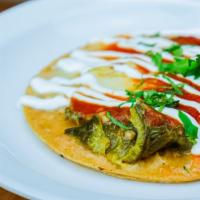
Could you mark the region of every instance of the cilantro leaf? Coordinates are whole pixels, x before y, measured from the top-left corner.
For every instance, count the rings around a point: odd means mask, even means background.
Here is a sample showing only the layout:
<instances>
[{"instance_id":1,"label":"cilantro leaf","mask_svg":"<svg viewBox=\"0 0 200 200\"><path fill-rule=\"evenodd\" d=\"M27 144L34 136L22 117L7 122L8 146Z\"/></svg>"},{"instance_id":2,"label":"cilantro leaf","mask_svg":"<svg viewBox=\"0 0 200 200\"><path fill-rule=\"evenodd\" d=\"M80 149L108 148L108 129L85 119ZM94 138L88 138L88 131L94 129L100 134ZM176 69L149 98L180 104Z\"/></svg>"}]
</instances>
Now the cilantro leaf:
<instances>
[{"instance_id":1,"label":"cilantro leaf","mask_svg":"<svg viewBox=\"0 0 200 200\"><path fill-rule=\"evenodd\" d=\"M170 107L175 107L178 105L179 101L173 99L174 95L173 93L168 93L158 92L155 90L148 90L144 91L135 91L137 92L131 91L126 91L127 96L129 96L129 97L128 101L124 102L123 103L123 104L118 105L120 106L126 103L131 103L131 106L135 106L134 105L136 101L136 100L140 98L144 100L145 103L153 107L158 107L160 108L160 112L165 106Z\"/></svg>"},{"instance_id":2,"label":"cilantro leaf","mask_svg":"<svg viewBox=\"0 0 200 200\"><path fill-rule=\"evenodd\" d=\"M157 44L153 43L150 43L152 44L144 42L140 42L137 44L143 45L149 47L153 47Z\"/></svg>"},{"instance_id":3,"label":"cilantro leaf","mask_svg":"<svg viewBox=\"0 0 200 200\"><path fill-rule=\"evenodd\" d=\"M169 47L163 50L171 53L175 56L182 56L183 54L183 50L181 46L177 44L174 44Z\"/></svg>"},{"instance_id":4,"label":"cilantro leaf","mask_svg":"<svg viewBox=\"0 0 200 200\"><path fill-rule=\"evenodd\" d=\"M181 57L175 57L175 58L174 62L170 63L165 63L162 61L162 57L160 53L158 53L148 52L147 55L149 55L151 57L152 61L158 68L160 72L167 72L176 74L180 74L184 76L195 76L195 78L199 78L200 76L200 55L197 55L196 58L193 59Z\"/></svg>"},{"instance_id":5,"label":"cilantro leaf","mask_svg":"<svg viewBox=\"0 0 200 200\"><path fill-rule=\"evenodd\" d=\"M161 37L161 33L159 32L154 33L147 36L151 38Z\"/></svg>"},{"instance_id":6,"label":"cilantro leaf","mask_svg":"<svg viewBox=\"0 0 200 200\"><path fill-rule=\"evenodd\" d=\"M198 138L198 127L195 126L192 122L187 115L180 111L179 111L178 115L184 126L186 136L187 136L190 141L194 144L196 143L196 139Z\"/></svg>"},{"instance_id":7,"label":"cilantro leaf","mask_svg":"<svg viewBox=\"0 0 200 200\"><path fill-rule=\"evenodd\" d=\"M151 57L152 61L155 65L159 67L159 69L162 68L162 63L163 65L162 58L162 57L160 53L155 53L151 51L148 51L146 54Z\"/></svg>"},{"instance_id":8,"label":"cilantro leaf","mask_svg":"<svg viewBox=\"0 0 200 200\"><path fill-rule=\"evenodd\" d=\"M118 126L123 129L128 130L132 129L130 128L132 127L127 126L113 117L110 112L107 112L106 115L110 120L112 123Z\"/></svg>"}]
</instances>

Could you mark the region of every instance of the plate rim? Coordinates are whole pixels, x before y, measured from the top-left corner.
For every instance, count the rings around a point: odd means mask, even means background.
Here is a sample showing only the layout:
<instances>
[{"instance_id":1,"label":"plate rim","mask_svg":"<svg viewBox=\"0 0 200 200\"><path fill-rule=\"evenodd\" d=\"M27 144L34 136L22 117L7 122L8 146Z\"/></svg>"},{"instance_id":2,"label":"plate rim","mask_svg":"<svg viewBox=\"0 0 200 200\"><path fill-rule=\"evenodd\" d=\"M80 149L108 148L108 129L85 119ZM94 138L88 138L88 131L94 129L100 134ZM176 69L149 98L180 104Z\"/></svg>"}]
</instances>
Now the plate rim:
<instances>
[{"instance_id":1,"label":"plate rim","mask_svg":"<svg viewBox=\"0 0 200 200\"><path fill-rule=\"evenodd\" d=\"M24 197L27 198L34 199L32 198L43 199L36 194L37 193L34 194L29 191L27 191L23 184L20 186L21 185L16 183L21 183L14 180L16 179L11 179L5 176L1 173L0 174L0 186L8 191L9 191ZM3 20L8 19L18 12L22 13L25 11L23 10L30 9L32 5L37 7L43 4L52 3L54 1L43 0L39 1L35 1L31 0L31 1L24 2L6 10L1 13L0 14L0 22L3 17ZM169 2L176 3L180 3L184 4L195 5L196 4L200 6L200 1L194 0L150 0L152 2L157 2L165 4L166 2L169 3ZM111 1L122 1L124 0L108 0ZM139 2L139 0L132 0L133 3L133 1ZM144 2L149 1L147 0L141 0ZM125 1L130 2L131 0L125 0ZM80 1L78 0L77 0L75 1ZM94 1L99 1L97 0L96 0ZM0 147L1 149L1 144Z\"/></svg>"}]
</instances>

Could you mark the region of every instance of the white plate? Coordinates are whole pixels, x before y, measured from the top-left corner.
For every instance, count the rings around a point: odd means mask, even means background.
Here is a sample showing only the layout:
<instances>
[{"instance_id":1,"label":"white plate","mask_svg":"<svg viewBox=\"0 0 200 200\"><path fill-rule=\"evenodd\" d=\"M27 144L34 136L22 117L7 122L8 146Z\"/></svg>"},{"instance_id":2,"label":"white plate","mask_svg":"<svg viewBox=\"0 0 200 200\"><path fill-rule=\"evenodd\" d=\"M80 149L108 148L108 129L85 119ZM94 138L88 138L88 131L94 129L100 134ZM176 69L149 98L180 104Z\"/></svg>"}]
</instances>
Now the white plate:
<instances>
[{"instance_id":1,"label":"white plate","mask_svg":"<svg viewBox=\"0 0 200 200\"><path fill-rule=\"evenodd\" d=\"M56 57L86 42L88 39L99 36L108 36L116 33L137 32L151 30L180 29L191 30L200 27L200 4L196 1L190 1L126 0L98 0L100 1L78 0L69 1L61 0L46 0L42 1L32 1L24 4L0 14L0 103L1 107L0 114L0 184L4 187L10 190L30 198L49 200L64 199L116 199L197 199L200 195L200 182L185 184L158 184L144 183L118 179L85 168L63 159L53 152L34 135L28 127L24 120L21 110L17 109L16 103L23 92L31 77L43 67Z\"/></svg>"}]
</instances>

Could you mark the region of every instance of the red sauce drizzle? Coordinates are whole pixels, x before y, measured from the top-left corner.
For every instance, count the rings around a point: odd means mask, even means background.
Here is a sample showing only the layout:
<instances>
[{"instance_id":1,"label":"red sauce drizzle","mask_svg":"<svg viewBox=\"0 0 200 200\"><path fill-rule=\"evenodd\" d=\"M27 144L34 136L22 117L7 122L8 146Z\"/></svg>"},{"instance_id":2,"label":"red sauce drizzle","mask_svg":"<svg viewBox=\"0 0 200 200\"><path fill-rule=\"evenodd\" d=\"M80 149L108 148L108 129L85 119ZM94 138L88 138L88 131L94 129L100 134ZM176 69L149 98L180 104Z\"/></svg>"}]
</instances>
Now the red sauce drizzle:
<instances>
[{"instance_id":1,"label":"red sauce drizzle","mask_svg":"<svg viewBox=\"0 0 200 200\"><path fill-rule=\"evenodd\" d=\"M87 102L79 100L73 97L72 97L71 101L73 110L76 112L83 113L81 114L88 115L93 114L109 110L110 109L112 108L101 105L94 104Z\"/></svg>"},{"instance_id":2,"label":"red sauce drizzle","mask_svg":"<svg viewBox=\"0 0 200 200\"><path fill-rule=\"evenodd\" d=\"M117 96L112 94L106 93L105 94L105 95L114 99L121 100L122 101L126 101L127 99L127 97Z\"/></svg>"},{"instance_id":3,"label":"red sauce drizzle","mask_svg":"<svg viewBox=\"0 0 200 200\"><path fill-rule=\"evenodd\" d=\"M112 43L114 44L110 44L106 46L104 50L117 51L117 52L130 53L143 53L139 51L131 48L124 48L117 45L117 43Z\"/></svg>"},{"instance_id":4,"label":"red sauce drizzle","mask_svg":"<svg viewBox=\"0 0 200 200\"><path fill-rule=\"evenodd\" d=\"M113 116L120 121L122 121L126 123L128 118L126 117L128 112L129 112L129 108L125 107L121 108L117 107L109 107L102 105L100 105L83 101L74 98L71 99L73 109L74 111L82 113L84 115L89 115L101 112L110 111ZM159 80L155 78L147 78L146 80L145 78L141 88L137 88L140 90L147 90L154 89L160 92L164 91L168 88L170 88L170 84L167 83L161 80ZM180 104L178 107L178 109L188 113L190 115L195 118L198 123L200 124L200 112L195 108L191 106L188 106ZM187 100L194 101L200 103L200 96L189 92L183 89L183 91L182 89L183 95L176 95L179 97ZM128 100L127 99L126 97L121 97L106 93L105 95L106 95L112 98L124 101ZM184 78L176 76L177 75L169 75L173 78L179 80L183 82L189 83L191 81ZM133 83L135 80L136 82L140 80L138 80L133 79ZM192 106L192 102L191 103Z\"/></svg>"},{"instance_id":5,"label":"red sauce drizzle","mask_svg":"<svg viewBox=\"0 0 200 200\"><path fill-rule=\"evenodd\" d=\"M171 87L170 86L169 84L155 78L147 78L146 80L145 78L142 88L143 90L147 90L154 89L160 92L162 92L166 90L166 89ZM183 95L176 95L179 97L183 99L184 99L197 102L198 103L200 103L200 96L189 92L183 89L183 91L182 89Z\"/></svg>"},{"instance_id":6,"label":"red sauce drizzle","mask_svg":"<svg viewBox=\"0 0 200 200\"><path fill-rule=\"evenodd\" d=\"M96 114L102 112L110 111L111 113L116 119L125 123L127 123L130 115L130 111L128 107L118 108L120 107L109 107L92 103L87 102L74 98L71 99L73 110L76 112L78 112L82 114L83 115L89 115ZM189 114L190 115L200 124L200 112L196 109L190 106L179 104L180 105L176 108L183 111ZM172 118L168 116L168 120L169 118L172 123L172 120L174 118ZM173 121L175 123L177 123L177 120L174 119L176 121Z\"/></svg>"},{"instance_id":7,"label":"red sauce drizzle","mask_svg":"<svg viewBox=\"0 0 200 200\"><path fill-rule=\"evenodd\" d=\"M198 38L191 36L177 36L179 37L175 37L171 38L171 40L183 45L185 44L186 45L200 45L200 38Z\"/></svg>"},{"instance_id":8,"label":"red sauce drizzle","mask_svg":"<svg viewBox=\"0 0 200 200\"><path fill-rule=\"evenodd\" d=\"M136 65L135 67L139 72L143 74L147 74L151 72L151 71L140 65Z\"/></svg>"},{"instance_id":9,"label":"red sauce drizzle","mask_svg":"<svg viewBox=\"0 0 200 200\"><path fill-rule=\"evenodd\" d=\"M110 107L102 105L100 105L93 103L83 101L73 97L72 98L71 100L73 109L75 112L79 112L83 114L88 115L101 112L106 111L121 111L129 109L128 107L122 107L124 108L116 107L117 106Z\"/></svg>"},{"instance_id":10,"label":"red sauce drizzle","mask_svg":"<svg viewBox=\"0 0 200 200\"><path fill-rule=\"evenodd\" d=\"M185 105L181 104L178 104L180 105L176 108L183 111L189 114L190 115L200 124L200 112L196 109L190 106Z\"/></svg>"},{"instance_id":11,"label":"red sauce drizzle","mask_svg":"<svg viewBox=\"0 0 200 200\"><path fill-rule=\"evenodd\" d=\"M161 92L166 90L166 87L169 87L170 89L170 85L167 83L161 80L154 78L145 78L147 79L143 79L143 83L141 87L143 87L140 89L145 90L149 90L153 89L157 90Z\"/></svg>"},{"instance_id":12,"label":"red sauce drizzle","mask_svg":"<svg viewBox=\"0 0 200 200\"><path fill-rule=\"evenodd\" d=\"M200 103L200 96L192 93L190 93L183 89L183 91L182 89L183 95L176 95L179 97L187 100L194 101L198 103ZM191 103L192 105L192 102Z\"/></svg>"},{"instance_id":13,"label":"red sauce drizzle","mask_svg":"<svg viewBox=\"0 0 200 200\"><path fill-rule=\"evenodd\" d=\"M168 76L174 79L182 82L187 84L196 89L199 91L200 91L200 85L197 84L188 79L185 78L174 74L168 74Z\"/></svg>"},{"instance_id":14,"label":"red sauce drizzle","mask_svg":"<svg viewBox=\"0 0 200 200\"><path fill-rule=\"evenodd\" d=\"M128 107L118 108L120 107L109 107L95 104L86 102L75 98L73 98L71 99L72 103L72 107L75 112L78 112L82 114L83 115L90 115L97 114L97 113L109 111L113 117L122 122L126 124L129 122L130 116L130 108ZM181 123L177 120L171 117L158 112L151 109L148 110L145 115L147 116L151 123L155 125L161 123L161 122L159 117L163 116L164 117L165 115L165 120L166 120L171 124L179 124ZM155 111L158 114L156 115L155 116Z\"/></svg>"},{"instance_id":15,"label":"red sauce drizzle","mask_svg":"<svg viewBox=\"0 0 200 200\"><path fill-rule=\"evenodd\" d=\"M163 57L162 62L167 63L172 63L173 61L166 58L164 58Z\"/></svg>"},{"instance_id":16,"label":"red sauce drizzle","mask_svg":"<svg viewBox=\"0 0 200 200\"><path fill-rule=\"evenodd\" d=\"M159 112L154 110L155 109L149 108L148 107L145 111L144 116L145 114L145 121L147 121L150 126L159 126L164 125L162 124L166 122L172 126L180 125L180 122L176 119L172 117Z\"/></svg>"},{"instance_id":17,"label":"red sauce drizzle","mask_svg":"<svg viewBox=\"0 0 200 200\"><path fill-rule=\"evenodd\" d=\"M116 119L125 123L127 123L130 116L130 108L126 107L121 108L119 107L109 107L92 103L87 102L83 101L80 100L73 97L72 97L71 101L73 110L82 114L83 115L90 115L108 111L111 112L112 116L116 118Z\"/></svg>"}]
</instances>

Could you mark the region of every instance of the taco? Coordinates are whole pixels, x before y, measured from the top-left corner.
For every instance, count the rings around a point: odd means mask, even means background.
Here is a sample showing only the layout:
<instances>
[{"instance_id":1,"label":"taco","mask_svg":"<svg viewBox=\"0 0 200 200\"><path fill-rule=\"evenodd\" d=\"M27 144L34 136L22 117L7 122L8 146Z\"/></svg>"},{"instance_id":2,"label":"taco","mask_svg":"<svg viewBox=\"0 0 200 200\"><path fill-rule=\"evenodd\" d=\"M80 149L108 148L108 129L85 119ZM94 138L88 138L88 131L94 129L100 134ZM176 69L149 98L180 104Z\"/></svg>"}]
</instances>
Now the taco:
<instances>
[{"instance_id":1,"label":"taco","mask_svg":"<svg viewBox=\"0 0 200 200\"><path fill-rule=\"evenodd\" d=\"M184 182L200 180L200 141L199 137L200 111L200 38L191 36L167 35L153 34L155 35L120 35L110 38L96 40L57 59L32 78L25 94L21 99L27 121L36 134L55 152L69 160L113 176L129 179L154 182Z\"/></svg>"}]
</instances>

